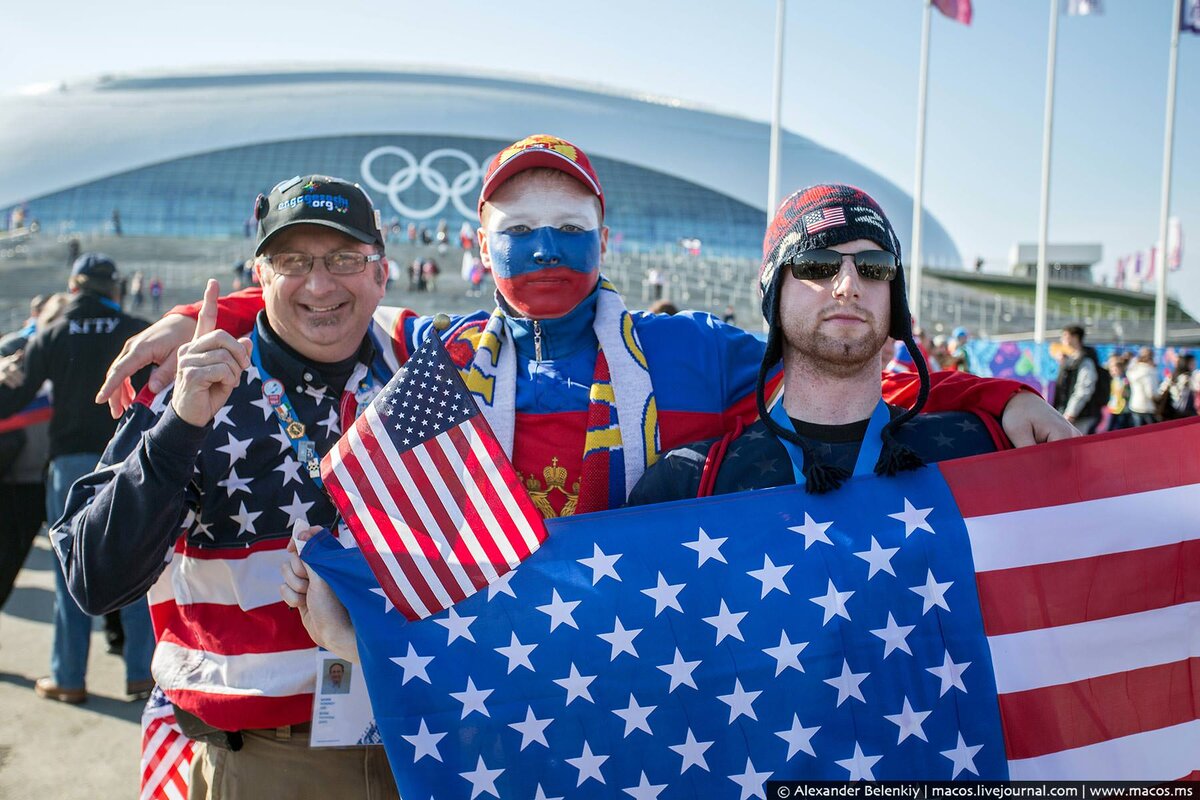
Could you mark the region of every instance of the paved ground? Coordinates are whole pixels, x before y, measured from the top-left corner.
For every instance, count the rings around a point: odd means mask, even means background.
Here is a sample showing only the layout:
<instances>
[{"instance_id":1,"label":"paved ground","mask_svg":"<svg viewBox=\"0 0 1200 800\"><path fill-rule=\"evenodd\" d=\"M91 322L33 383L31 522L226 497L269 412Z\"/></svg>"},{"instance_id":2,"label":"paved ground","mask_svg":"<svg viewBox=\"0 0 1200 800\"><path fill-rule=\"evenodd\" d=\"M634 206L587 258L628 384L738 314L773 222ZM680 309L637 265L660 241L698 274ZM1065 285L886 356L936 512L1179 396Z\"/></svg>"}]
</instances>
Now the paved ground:
<instances>
[{"instance_id":1,"label":"paved ground","mask_svg":"<svg viewBox=\"0 0 1200 800\"><path fill-rule=\"evenodd\" d=\"M0 746L0 800L43 798L50 800L101 800L137 797L141 704L124 701L124 672L121 658L107 654L101 631L93 634L88 680L91 697L85 705L70 706L37 698L32 689L34 679L48 673L53 607L53 556L45 536L40 536L0 617Z\"/></svg>"}]
</instances>

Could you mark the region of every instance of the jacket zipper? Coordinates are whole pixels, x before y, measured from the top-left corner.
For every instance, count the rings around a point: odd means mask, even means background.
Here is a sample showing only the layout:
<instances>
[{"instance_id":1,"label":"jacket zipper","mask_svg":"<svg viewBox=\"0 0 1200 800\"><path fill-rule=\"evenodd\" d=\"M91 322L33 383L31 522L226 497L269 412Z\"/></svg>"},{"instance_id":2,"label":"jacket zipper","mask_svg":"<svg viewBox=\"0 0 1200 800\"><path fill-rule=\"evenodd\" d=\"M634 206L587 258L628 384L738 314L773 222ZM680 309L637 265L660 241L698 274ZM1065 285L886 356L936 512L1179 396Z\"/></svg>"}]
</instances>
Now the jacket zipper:
<instances>
[{"instance_id":1,"label":"jacket zipper","mask_svg":"<svg viewBox=\"0 0 1200 800\"><path fill-rule=\"evenodd\" d=\"M535 353L536 362L540 363L542 359L542 333L539 321L535 320L532 322L534 335Z\"/></svg>"}]
</instances>

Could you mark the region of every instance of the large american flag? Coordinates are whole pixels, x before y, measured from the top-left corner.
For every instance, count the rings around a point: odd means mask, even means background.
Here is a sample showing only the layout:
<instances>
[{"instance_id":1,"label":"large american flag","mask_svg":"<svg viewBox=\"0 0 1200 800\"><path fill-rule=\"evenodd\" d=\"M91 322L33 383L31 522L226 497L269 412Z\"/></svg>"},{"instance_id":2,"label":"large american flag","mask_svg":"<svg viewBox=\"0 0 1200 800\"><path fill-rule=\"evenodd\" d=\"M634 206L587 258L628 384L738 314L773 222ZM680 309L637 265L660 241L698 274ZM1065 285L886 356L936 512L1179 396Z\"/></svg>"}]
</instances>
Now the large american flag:
<instances>
[{"instance_id":1,"label":"large american flag","mask_svg":"<svg viewBox=\"0 0 1200 800\"><path fill-rule=\"evenodd\" d=\"M174 709L161 690L156 686L142 713L142 728L141 779L139 800L184 800L188 795L189 770L195 744L183 734L176 721Z\"/></svg>"},{"instance_id":2,"label":"large american flag","mask_svg":"<svg viewBox=\"0 0 1200 800\"><path fill-rule=\"evenodd\" d=\"M386 598L411 620L437 613L502 577L539 547L546 534L544 524L438 338L432 333L322 461L321 470L326 488L376 575Z\"/></svg>"},{"instance_id":3,"label":"large american flag","mask_svg":"<svg viewBox=\"0 0 1200 800\"><path fill-rule=\"evenodd\" d=\"M1194 420L951 462L890 478L861 477L822 497L789 487L549 521L551 537L526 563L487 589L428 620L406 625L378 594L364 560L325 534L308 543L303 556L337 590L353 617L376 718L404 798L702 797L764 798L767 779L1180 779L1200 770L1200 623L1200 423Z\"/></svg>"}]
</instances>

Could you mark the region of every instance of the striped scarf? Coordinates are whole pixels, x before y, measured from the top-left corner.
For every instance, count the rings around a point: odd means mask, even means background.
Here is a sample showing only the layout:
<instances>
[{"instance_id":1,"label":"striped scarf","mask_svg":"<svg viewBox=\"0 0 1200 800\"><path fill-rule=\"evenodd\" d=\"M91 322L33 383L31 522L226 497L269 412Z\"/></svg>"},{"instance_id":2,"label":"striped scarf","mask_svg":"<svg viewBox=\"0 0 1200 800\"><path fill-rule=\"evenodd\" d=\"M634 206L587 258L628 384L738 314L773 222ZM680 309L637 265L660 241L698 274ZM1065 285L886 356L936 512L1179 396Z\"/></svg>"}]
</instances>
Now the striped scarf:
<instances>
[{"instance_id":1,"label":"striped scarf","mask_svg":"<svg viewBox=\"0 0 1200 800\"><path fill-rule=\"evenodd\" d=\"M623 506L628 493L644 472L657 458L660 444L657 409L646 358L635 331L633 319L616 288L601 275L593 326L599 344L587 410L587 429L581 473L581 485L576 514ZM492 389L490 398L481 392L472 392L500 444L511 459L515 434L516 356L505 323L506 313L499 305L493 312L479 340L471 367L464 370L464 374L479 372Z\"/></svg>"}]
</instances>

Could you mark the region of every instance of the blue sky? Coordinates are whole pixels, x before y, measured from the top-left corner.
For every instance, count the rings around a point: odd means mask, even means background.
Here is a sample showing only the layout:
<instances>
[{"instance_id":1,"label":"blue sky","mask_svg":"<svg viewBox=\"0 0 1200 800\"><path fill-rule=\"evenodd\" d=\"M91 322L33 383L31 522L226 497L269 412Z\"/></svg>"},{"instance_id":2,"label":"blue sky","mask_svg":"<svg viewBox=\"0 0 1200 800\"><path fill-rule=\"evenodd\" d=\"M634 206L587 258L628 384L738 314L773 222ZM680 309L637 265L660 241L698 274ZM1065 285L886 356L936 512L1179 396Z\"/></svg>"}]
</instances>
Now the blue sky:
<instances>
[{"instance_id":1,"label":"blue sky","mask_svg":"<svg viewBox=\"0 0 1200 800\"><path fill-rule=\"evenodd\" d=\"M121 0L74 2L27 4L5 16L6 47L0 54L0 93L38 82L123 70L288 62L389 62L525 73L563 81L577 80L677 97L758 119L770 118L774 1L609 0L601 4L500 3L478 0L246 3L215 0L200 5ZM975 0L975 20L969 28L933 15L925 201L947 228L966 259L983 256L992 268L1005 264L1012 243L1037 239L1048 0ZM1100 273L1110 273L1117 257L1149 246L1157 236L1171 0L1107 0L1103 16L1060 19L1050 226L1051 242L1100 242L1105 248ZM921 0L788 0L784 126L857 159L911 192L913 182ZM1184 222L1184 266L1170 284L1194 315L1200 310L1200 114L1200 36L1184 35L1180 47L1172 212Z\"/></svg>"}]
</instances>

